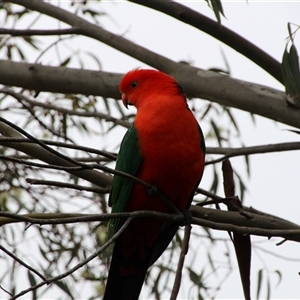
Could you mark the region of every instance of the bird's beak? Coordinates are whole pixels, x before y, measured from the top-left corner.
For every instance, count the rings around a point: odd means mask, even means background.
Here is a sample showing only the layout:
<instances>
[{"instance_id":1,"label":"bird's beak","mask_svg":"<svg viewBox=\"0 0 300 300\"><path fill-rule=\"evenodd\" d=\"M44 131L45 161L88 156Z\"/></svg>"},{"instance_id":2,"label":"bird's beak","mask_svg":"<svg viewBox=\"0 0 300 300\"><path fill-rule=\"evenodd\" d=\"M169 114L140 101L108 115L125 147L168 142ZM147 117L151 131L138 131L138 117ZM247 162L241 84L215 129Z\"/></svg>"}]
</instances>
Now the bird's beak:
<instances>
[{"instance_id":1,"label":"bird's beak","mask_svg":"<svg viewBox=\"0 0 300 300\"><path fill-rule=\"evenodd\" d=\"M123 93L122 94L122 100L123 104L126 108L127 110L128 108L128 102L127 95Z\"/></svg>"}]
</instances>

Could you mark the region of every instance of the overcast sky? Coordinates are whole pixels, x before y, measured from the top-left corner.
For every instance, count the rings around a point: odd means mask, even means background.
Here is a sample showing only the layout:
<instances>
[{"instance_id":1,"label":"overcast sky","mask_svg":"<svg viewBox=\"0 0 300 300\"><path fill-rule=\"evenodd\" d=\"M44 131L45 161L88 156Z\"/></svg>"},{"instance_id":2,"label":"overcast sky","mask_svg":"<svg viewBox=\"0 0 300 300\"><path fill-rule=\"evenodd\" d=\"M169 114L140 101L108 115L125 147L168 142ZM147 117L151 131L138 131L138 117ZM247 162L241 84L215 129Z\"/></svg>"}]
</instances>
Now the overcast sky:
<instances>
[{"instance_id":1,"label":"overcast sky","mask_svg":"<svg viewBox=\"0 0 300 300\"><path fill-rule=\"evenodd\" d=\"M233 50L207 35L191 27L164 15L125 1L101 1L101 3L95 2L95 7L102 7L109 17L102 17L101 22L106 29L119 34L153 51L177 61L185 60L191 62L196 66L205 69L214 67L225 68L223 52L230 67L231 75L236 78L269 86L283 91L283 86L257 66ZM232 165L242 174L247 185L248 191L245 197L245 204L300 224L299 216L300 206L300 187L299 182L300 174L299 151L276 154L255 155L250 159L252 176L248 178L245 171L243 158L231 158ZM238 1L222 1L226 17L222 19L222 24L242 35L280 61L286 44L286 40L288 36L287 23L291 22L300 25L300 1ZM298 141L300 136L286 131L290 127L257 116L255 126L247 113L234 110L243 138L244 144L248 146L293 141ZM300 267L300 262L288 262L266 255L262 255L270 274L273 299L298 299L300 295L299 285L300 281L299 273ZM101 61L103 70L121 73L145 65L117 51L90 39L85 38L74 43L73 47L79 47L88 51L96 51ZM277 247L278 239L273 239L269 242L265 239L253 239L266 242L261 245L269 250L290 258L300 258L300 244L289 242ZM242 298L242 290L237 269L224 283L223 288L218 295L220 299ZM255 299L257 271L264 266L260 257L262 253L253 251L252 290ZM215 18L205 1L179 1L210 17ZM205 189L209 187L211 174L209 167L204 176L201 187ZM122 139L123 131L111 141L108 137L106 143L113 145ZM274 270L281 270L283 277L280 285L275 288L278 278ZM97 69L93 61L87 59L87 69ZM227 126L226 119L219 118L219 126ZM89 146L97 148L97 141L88 141ZM299 33L295 40L300 52ZM44 61L51 62L51 57L45 56ZM49 23L45 23L41 26L49 27ZM204 132L207 125L203 123ZM233 142L233 146L240 145ZM266 294L261 294L263 299Z\"/></svg>"},{"instance_id":2,"label":"overcast sky","mask_svg":"<svg viewBox=\"0 0 300 300\"><path fill-rule=\"evenodd\" d=\"M120 2L116 3L103 3L106 10L115 21L108 20L103 24L112 31L122 34L133 41L158 53L177 61L183 60L192 61L195 66L206 69L213 67L225 67L222 52L224 53L229 65L232 76L236 78L269 86L283 90L283 86L261 69L241 55L207 35L191 27L164 15L136 5L128 3ZM299 151L276 154L256 155L251 158L251 179L245 176L244 159L236 158L231 160L232 164L244 175L248 189L245 199L245 204L266 212L280 216L294 222L299 223L300 199L299 200L300 187L299 182L300 174ZM285 47L288 35L287 26L288 21L300 25L300 5L299 1L238 1L222 1L226 17L222 19L222 24L242 35L280 61ZM284 131L288 126L281 124L277 124L261 117L257 117L255 126L247 114L234 109L241 129L244 143L248 146L291 141L298 141L300 136ZM264 259L270 274L272 296L277 299L296 299L300 297L299 283L300 279L298 274L300 267L299 262L286 262L277 259L272 256L264 255ZM144 66L143 64L110 49L111 53L115 54L115 59L106 59L106 46L103 46L103 68L108 71L125 72L133 68ZM264 239L254 239L266 242L262 246L281 255L293 258L299 258L300 247L297 243L288 242L279 247L275 246L275 238L268 242ZM241 288L237 271L224 282L223 288L218 295L221 298L242 298ZM260 257L261 253L254 251L253 256L252 287L253 299L255 296L257 284L256 280L258 270L264 266ZM204 1L180 1L214 19L213 13ZM274 270L282 270L283 276L281 284L275 288L278 278ZM204 189L210 181L210 171L204 175L202 185ZM299 36L295 40L300 50ZM227 126L221 120L219 125ZM261 293L263 299L266 294Z\"/></svg>"}]
</instances>

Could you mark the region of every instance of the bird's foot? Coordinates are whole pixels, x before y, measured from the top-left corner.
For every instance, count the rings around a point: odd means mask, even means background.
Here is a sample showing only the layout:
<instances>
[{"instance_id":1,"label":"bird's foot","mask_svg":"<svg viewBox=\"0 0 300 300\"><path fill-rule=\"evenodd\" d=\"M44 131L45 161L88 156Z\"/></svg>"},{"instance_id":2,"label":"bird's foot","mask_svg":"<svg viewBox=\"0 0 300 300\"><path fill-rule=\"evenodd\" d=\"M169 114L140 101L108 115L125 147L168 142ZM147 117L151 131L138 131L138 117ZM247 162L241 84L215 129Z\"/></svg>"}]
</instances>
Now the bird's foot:
<instances>
[{"instance_id":1,"label":"bird's foot","mask_svg":"<svg viewBox=\"0 0 300 300\"><path fill-rule=\"evenodd\" d=\"M159 192L158 194L158 189L156 185L152 185L150 188L146 189L146 192L149 197L153 197L158 196Z\"/></svg>"},{"instance_id":2,"label":"bird's foot","mask_svg":"<svg viewBox=\"0 0 300 300\"><path fill-rule=\"evenodd\" d=\"M188 225L192 223L192 215L189 209L185 209L181 211L182 215L184 216L184 220L180 223L180 226L184 226Z\"/></svg>"}]
</instances>

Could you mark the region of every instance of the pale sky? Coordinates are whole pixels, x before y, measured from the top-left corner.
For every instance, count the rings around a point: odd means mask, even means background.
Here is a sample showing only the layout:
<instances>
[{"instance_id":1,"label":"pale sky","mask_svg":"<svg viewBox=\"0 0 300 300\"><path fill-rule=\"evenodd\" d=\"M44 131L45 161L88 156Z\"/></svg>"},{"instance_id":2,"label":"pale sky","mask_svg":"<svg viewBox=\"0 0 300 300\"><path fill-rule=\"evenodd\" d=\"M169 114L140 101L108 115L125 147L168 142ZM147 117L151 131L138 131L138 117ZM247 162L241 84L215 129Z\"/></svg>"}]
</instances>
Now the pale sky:
<instances>
[{"instance_id":1,"label":"pale sky","mask_svg":"<svg viewBox=\"0 0 300 300\"><path fill-rule=\"evenodd\" d=\"M133 4L117 2L113 4L105 3L105 9L119 25L119 28L109 21L103 23L117 33L124 33L127 38L154 51L177 61L182 60L192 61L194 65L204 69L214 67L225 67L221 52L223 51L230 67L233 77L247 81L254 82L282 90L283 86L264 71L242 56L209 36L191 27L164 15ZM252 206L258 209L287 219L299 224L300 201L299 196L300 191L299 178L300 172L299 151L277 154L255 155L251 158L251 179L245 175L243 158L237 158L231 159L232 164L242 173L247 185L248 191L245 198L245 205ZM222 18L222 24L242 35L280 61L283 53L288 35L287 22L299 24L300 5L299 1L247 1L224 1L223 7L227 19ZM255 300L257 283L257 271L263 267L262 257L269 272L272 295L272 299L298 299L300 295L299 285L300 279L298 273L300 269L300 262L286 262L253 250L252 261L252 296ZM282 124L277 124L261 117L257 117L255 126L247 114L234 110L242 133L243 141L247 146L294 141L298 141L300 136L283 130L290 127ZM143 66L143 64L116 52L116 59L107 60L103 46L103 68L108 71L125 72L130 69ZM234 274L229 276L218 295L218 299L241 299L243 295L236 263L234 263L236 268ZM261 246L280 255L299 259L300 247L297 243L288 242L280 246L275 246L279 239L270 240L253 238L262 242ZM180 1L214 19L213 14L205 2L193 1ZM201 185L204 189L210 180L210 172L206 172ZM278 277L274 270L282 270L282 283L277 287ZM266 280L263 284L262 298L266 297ZM300 52L299 34L296 39L296 43ZM220 121L219 125L227 126Z\"/></svg>"},{"instance_id":2,"label":"pale sky","mask_svg":"<svg viewBox=\"0 0 300 300\"><path fill-rule=\"evenodd\" d=\"M213 67L225 68L222 52L224 53L230 68L233 77L283 90L283 86L268 74L241 55L207 35L188 25L182 24L172 18L137 5L122 1L101 1L100 5L110 17L103 17L100 22L108 30L123 35L127 38L153 51L177 61L184 60L191 61L195 66L205 69ZM248 191L245 197L245 205L279 216L299 224L300 198L299 200L300 188L299 182L300 174L299 151L275 154L255 155L250 158L252 177L248 178L245 171L243 158L234 158L230 161L243 177L247 185ZM226 18L222 18L221 23L245 37L280 61L283 53L288 35L287 22L291 22L300 25L300 1L237 1L223 1L223 6ZM299 282L300 263L281 260L257 251L253 251L252 260L252 295L255 300L257 281L257 272L265 264L269 272L272 295L272 299L300 299ZM247 114L234 109L245 145L251 146L300 140L300 136L286 131L290 127L257 116L255 126ZM145 65L117 51L90 39L85 38L74 42L73 48L78 47L87 51L96 52L101 61L103 70L121 73ZM234 271L223 284L222 289L217 295L219 299L242 299L243 295L237 267L234 260ZM290 258L299 258L300 244L288 242L280 246L275 245L281 239L275 239L268 242L266 238L252 239L263 243L259 246ZM215 18L205 1L179 1L210 17ZM205 189L209 187L211 172L209 166L200 185ZM106 143L112 147L122 139L123 131L118 136L114 136L114 140L110 140L111 136L106 137ZM276 287L278 278L275 271L279 269L282 273L282 282ZM97 148L97 141L84 141L84 145ZM87 68L95 69L94 61L87 59ZM225 119L220 118L218 126L228 126ZM216 256L218 252L223 255L224 249L215 249L211 250ZM295 42L300 52L299 32ZM266 282L264 282L261 297L265 297ZM46 56L42 61L51 63L51 56ZM180 295L187 295L187 290L183 287ZM205 131L207 123L199 121ZM225 233L215 235L225 237ZM233 140L232 146L238 146ZM201 264L201 255L197 263ZM208 285L214 285L212 280ZM50 25L44 23L45 28ZM221 173L221 164L218 169Z\"/></svg>"}]
</instances>

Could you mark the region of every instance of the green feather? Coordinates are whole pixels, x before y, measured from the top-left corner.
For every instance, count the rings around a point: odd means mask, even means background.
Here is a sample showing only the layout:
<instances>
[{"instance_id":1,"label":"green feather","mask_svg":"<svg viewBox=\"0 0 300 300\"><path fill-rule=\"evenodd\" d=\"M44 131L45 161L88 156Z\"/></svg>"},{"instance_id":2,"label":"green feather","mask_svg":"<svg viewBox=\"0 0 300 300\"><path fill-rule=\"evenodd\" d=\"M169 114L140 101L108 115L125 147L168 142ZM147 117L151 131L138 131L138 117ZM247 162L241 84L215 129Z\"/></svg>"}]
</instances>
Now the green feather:
<instances>
[{"instance_id":1,"label":"green feather","mask_svg":"<svg viewBox=\"0 0 300 300\"><path fill-rule=\"evenodd\" d=\"M129 174L135 176L136 176L142 162L142 158L139 149L137 132L133 124L128 130L125 135L121 144L120 150L116 161L116 165L115 169ZM115 175L113 179L111 191L109 199L109 205L112 206L112 213L123 212L126 208L128 201L134 182L130 179L117 175ZM115 218L110 220L109 225L109 237L111 237L121 226L124 222L124 219Z\"/></svg>"}]
</instances>

